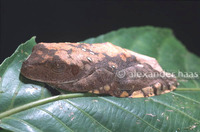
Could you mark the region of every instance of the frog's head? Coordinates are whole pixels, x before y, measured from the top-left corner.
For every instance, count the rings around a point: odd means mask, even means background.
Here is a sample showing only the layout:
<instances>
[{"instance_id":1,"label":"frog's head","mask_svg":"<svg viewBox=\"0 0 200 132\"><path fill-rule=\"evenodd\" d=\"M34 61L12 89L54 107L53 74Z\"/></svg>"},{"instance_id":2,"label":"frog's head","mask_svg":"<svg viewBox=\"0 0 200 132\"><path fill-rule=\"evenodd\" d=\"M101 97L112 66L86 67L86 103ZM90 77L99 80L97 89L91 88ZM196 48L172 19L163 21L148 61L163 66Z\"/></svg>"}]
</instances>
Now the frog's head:
<instances>
[{"instance_id":1,"label":"frog's head","mask_svg":"<svg viewBox=\"0 0 200 132\"><path fill-rule=\"evenodd\" d=\"M38 44L34 46L32 53L28 58L27 60L23 62L21 70L21 74L28 78L32 80L34 80L47 83L58 83L69 82L74 80L77 79L77 75L79 74L79 68L77 65L69 63L70 62L68 58L67 60L68 54L64 53L58 48L53 47L52 48L53 44L41 43L43 44ZM63 58L62 56L64 56L64 60Z\"/></svg>"}]
</instances>

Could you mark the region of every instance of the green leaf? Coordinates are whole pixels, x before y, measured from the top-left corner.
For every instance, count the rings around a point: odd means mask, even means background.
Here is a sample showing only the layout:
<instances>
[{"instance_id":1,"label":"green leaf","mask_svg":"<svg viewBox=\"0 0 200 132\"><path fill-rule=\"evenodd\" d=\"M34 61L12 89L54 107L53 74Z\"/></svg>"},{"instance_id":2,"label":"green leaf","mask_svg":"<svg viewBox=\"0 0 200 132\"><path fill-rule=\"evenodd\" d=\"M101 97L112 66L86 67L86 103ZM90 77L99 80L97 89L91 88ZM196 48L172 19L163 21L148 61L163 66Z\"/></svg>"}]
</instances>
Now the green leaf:
<instances>
[{"instance_id":1,"label":"green leaf","mask_svg":"<svg viewBox=\"0 0 200 132\"><path fill-rule=\"evenodd\" d=\"M99 132L106 131L131 131L152 131L150 132L159 131L200 131L200 90L200 79L179 79L180 86L180 90L163 95L146 98L118 98L109 96L85 97L88 94L69 94L56 96L52 97L50 93L45 87L44 83L35 82L24 78L19 71L23 62L31 52L32 47L35 45L35 38L32 38L24 44L20 45L14 54L3 62L0 67L0 74L1 78L0 85L0 127L7 130L18 132L22 131L27 132L31 131L36 132L46 131L50 132L69 131L79 131L83 132L94 131ZM174 36L170 29L145 26L147 27L141 27L125 28L83 41L88 43L111 42L122 47L156 58L165 70L178 73L185 72L193 72L200 73L199 64L200 66L200 58L186 50L186 49Z\"/></svg>"},{"instance_id":2,"label":"green leaf","mask_svg":"<svg viewBox=\"0 0 200 132\"><path fill-rule=\"evenodd\" d=\"M19 47L12 56L6 59L0 66L0 75L1 79L0 84L0 92L1 90L0 97L0 112L4 112L5 111L24 104L44 98L52 96L51 95L47 89L45 88L43 83L35 82L27 79L20 75L20 70L22 63L27 57L31 52L33 45L35 45L35 37L34 37L28 41L20 46Z\"/></svg>"}]
</instances>

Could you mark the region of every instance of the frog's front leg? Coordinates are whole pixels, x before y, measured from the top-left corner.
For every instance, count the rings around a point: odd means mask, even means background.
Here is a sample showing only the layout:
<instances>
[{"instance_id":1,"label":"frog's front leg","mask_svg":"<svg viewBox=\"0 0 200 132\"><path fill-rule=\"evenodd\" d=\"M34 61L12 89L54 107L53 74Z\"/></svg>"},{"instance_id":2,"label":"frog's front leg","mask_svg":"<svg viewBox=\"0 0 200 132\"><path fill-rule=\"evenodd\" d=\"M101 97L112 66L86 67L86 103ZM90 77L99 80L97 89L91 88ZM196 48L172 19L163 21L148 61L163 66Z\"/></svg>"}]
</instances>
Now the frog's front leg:
<instances>
[{"instance_id":1,"label":"frog's front leg","mask_svg":"<svg viewBox=\"0 0 200 132\"><path fill-rule=\"evenodd\" d=\"M50 84L51 86L68 91L75 92L89 92L97 94L109 94L110 88L111 90L110 85L111 83L114 78L115 74L109 71L104 68L101 68L97 69L91 74L87 76L82 78L79 80L72 82L67 82L60 84Z\"/></svg>"},{"instance_id":2,"label":"frog's front leg","mask_svg":"<svg viewBox=\"0 0 200 132\"><path fill-rule=\"evenodd\" d=\"M86 77L81 79L78 81L74 83L73 84L74 89L75 91L84 92L88 92L98 94L108 94L110 89L110 83L113 81L115 74L109 71L104 68L100 68L100 69L95 70L92 74Z\"/></svg>"}]
</instances>

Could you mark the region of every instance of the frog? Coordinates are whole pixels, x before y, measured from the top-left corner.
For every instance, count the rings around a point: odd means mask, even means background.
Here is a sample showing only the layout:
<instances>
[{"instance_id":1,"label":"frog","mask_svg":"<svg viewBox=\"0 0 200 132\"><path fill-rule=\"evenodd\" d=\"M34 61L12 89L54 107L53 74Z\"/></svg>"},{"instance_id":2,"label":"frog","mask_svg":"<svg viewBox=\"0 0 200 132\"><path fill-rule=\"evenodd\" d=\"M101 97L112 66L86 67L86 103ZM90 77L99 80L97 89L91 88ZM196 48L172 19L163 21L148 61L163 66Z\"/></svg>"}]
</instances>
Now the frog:
<instances>
[{"instance_id":1,"label":"frog","mask_svg":"<svg viewBox=\"0 0 200 132\"><path fill-rule=\"evenodd\" d=\"M80 43L66 42L50 43L40 42L33 47L31 55L23 62L21 69L21 74L25 77L32 80L41 82L45 83L54 88L60 89L65 91L76 92L87 92L95 94L109 95L117 97L125 97L134 98L149 97L163 94L168 93L176 89L178 85L178 83L175 75L164 71L156 59L121 47L113 44L109 42L99 43ZM161 76L155 77L149 77L153 72L156 76L161 74L166 75L165 77ZM140 76L134 76L138 73L140 73Z\"/></svg>"}]
</instances>

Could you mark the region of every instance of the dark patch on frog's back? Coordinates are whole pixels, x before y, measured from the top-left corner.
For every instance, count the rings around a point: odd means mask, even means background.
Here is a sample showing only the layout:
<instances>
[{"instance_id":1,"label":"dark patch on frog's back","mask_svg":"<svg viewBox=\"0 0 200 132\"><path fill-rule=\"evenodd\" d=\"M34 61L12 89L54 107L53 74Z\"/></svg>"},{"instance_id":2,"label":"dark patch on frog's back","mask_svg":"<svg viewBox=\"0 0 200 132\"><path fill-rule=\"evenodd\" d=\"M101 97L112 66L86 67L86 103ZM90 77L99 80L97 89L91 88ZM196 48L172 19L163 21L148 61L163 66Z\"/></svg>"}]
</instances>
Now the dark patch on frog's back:
<instances>
[{"instance_id":1,"label":"dark patch on frog's back","mask_svg":"<svg viewBox=\"0 0 200 132\"><path fill-rule=\"evenodd\" d=\"M35 51L40 50L42 53L42 55L54 56L56 51L58 50L53 49L49 49L44 46L45 45L38 43L40 44L35 45L32 51L34 52Z\"/></svg>"},{"instance_id":2,"label":"dark patch on frog's back","mask_svg":"<svg viewBox=\"0 0 200 132\"><path fill-rule=\"evenodd\" d=\"M95 64L96 67L101 68L105 68L110 71L115 72L118 70L121 70L126 68L130 66L132 66L136 64L140 64L139 63L136 59L135 56L128 57L125 62L120 56L120 54L117 55L112 57L107 55L108 54L103 53L103 54L105 57L103 60ZM113 62L113 63L117 64L117 68L114 68L110 67L109 62Z\"/></svg>"},{"instance_id":3,"label":"dark patch on frog's back","mask_svg":"<svg viewBox=\"0 0 200 132\"><path fill-rule=\"evenodd\" d=\"M22 68L23 70L23 67L29 64L35 64L33 65L37 64L38 65L43 64L46 60L45 61L43 57L46 56L51 56L55 55L56 50L52 49L48 49L42 44L38 44L33 47L31 56L27 60L23 62ZM40 51L41 54L39 55L38 56L37 51ZM35 59L36 58L38 59Z\"/></svg>"},{"instance_id":4,"label":"dark patch on frog's back","mask_svg":"<svg viewBox=\"0 0 200 132\"><path fill-rule=\"evenodd\" d=\"M90 45L91 46L95 44L89 44L81 43L77 43L77 45L68 43L66 44L69 45L75 48L81 49L81 51L91 53L91 52L95 55L99 55L99 53L97 53L91 50L90 51ZM89 46L89 48L85 48L83 46L87 47L88 46ZM84 49L85 51L82 50Z\"/></svg>"},{"instance_id":5,"label":"dark patch on frog's back","mask_svg":"<svg viewBox=\"0 0 200 132\"><path fill-rule=\"evenodd\" d=\"M64 49L60 49L60 50L66 51L69 56L71 54L73 50L71 49L68 50Z\"/></svg>"},{"instance_id":6,"label":"dark patch on frog's back","mask_svg":"<svg viewBox=\"0 0 200 132\"><path fill-rule=\"evenodd\" d=\"M76 43L70 44L72 43L67 43L65 44L72 46L70 47L79 48L84 48L81 46L86 46L86 44L84 43Z\"/></svg>"}]
</instances>

